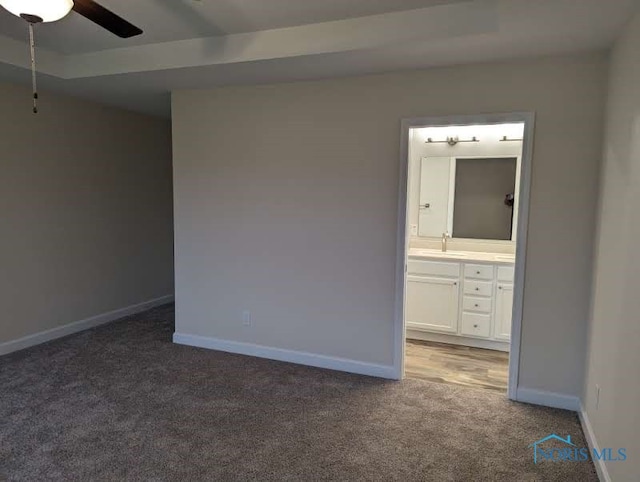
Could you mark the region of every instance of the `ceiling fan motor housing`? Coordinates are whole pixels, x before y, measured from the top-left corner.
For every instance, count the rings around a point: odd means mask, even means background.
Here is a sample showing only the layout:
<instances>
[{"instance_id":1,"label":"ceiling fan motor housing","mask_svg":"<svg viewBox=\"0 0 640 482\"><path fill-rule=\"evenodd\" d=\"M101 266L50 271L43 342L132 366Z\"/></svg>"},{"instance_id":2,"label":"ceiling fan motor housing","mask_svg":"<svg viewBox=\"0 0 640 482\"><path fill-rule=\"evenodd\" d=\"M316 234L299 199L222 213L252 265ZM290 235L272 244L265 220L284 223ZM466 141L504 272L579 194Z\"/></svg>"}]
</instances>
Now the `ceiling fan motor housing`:
<instances>
[{"instance_id":1,"label":"ceiling fan motor housing","mask_svg":"<svg viewBox=\"0 0 640 482\"><path fill-rule=\"evenodd\" d=\"M28 22L32 24L42 23L43 21L42 17L35 15L23 13L22 12L19 16Z\"/></svg>"}]
</instances>

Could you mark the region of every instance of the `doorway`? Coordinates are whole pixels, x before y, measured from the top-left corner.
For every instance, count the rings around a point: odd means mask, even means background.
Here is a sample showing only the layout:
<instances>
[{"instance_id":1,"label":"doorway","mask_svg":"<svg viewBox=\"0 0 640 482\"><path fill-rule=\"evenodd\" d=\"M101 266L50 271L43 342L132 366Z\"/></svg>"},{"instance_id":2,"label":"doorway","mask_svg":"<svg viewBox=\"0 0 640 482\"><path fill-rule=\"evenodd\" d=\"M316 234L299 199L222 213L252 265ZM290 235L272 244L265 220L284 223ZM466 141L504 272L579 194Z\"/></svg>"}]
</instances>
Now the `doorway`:
<instances>
[{"instance_id":1,"label":"doorway","mask_svg":"<svg viewBox=\"0 0 640 482\"><path fill-rule=\"evenodd\" d=\"M400 175L394 359L396 378L412 377L504 391L514 400L518 381L529 196L534 115L530 113L513 113L412 119L403 120Z\"/></svg>"}]
</instances>

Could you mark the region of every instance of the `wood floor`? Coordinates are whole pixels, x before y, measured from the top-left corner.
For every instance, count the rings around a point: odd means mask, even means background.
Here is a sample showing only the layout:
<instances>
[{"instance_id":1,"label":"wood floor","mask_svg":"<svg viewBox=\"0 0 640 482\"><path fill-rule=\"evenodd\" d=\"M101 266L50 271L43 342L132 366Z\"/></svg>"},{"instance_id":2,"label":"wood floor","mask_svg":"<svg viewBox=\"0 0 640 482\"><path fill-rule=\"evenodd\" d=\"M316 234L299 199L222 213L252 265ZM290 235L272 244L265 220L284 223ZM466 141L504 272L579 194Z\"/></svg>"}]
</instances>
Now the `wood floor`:
<instances>
[{"instance_id":1,"label":"wood floor","mask_svg":"<svg viewBox=\"0 0 640 482\"><path fill-rule=\"evenodd\" d=\"M437 382L506 392L508 376L508 364L509 354L504 352L454 345L414 340L407 340L406 349L405 374L407 378L417 378Z\"/></svg>"}]
</instances>

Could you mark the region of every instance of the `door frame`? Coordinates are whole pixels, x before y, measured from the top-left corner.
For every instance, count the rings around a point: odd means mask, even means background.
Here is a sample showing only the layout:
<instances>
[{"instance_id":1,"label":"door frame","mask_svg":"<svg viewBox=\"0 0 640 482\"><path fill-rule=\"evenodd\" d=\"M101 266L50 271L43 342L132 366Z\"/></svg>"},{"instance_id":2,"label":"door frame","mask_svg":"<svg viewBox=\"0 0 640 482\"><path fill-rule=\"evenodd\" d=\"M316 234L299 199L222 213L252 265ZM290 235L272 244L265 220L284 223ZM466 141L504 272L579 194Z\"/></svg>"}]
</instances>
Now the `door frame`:
<instances>
[{"instance_id":1,"label":"door frame","mask_svg":"<svg viewBox=\"0 0 640 482\"><path fill-rule=\"evenodd\" d=\"M406 328L405 323L405 295L407 272L407 260L410 229L407 222L408 205L409 131L414 128L485 124L524 123L523 148L521 164L517 229L517 245L515 263L514 298L510 347L508 388L507 392L509 399L516 400L520 368L521 343L525 274L526 268L527 238L531 184L531 171L535 122L535 114L531 112L506 113L409 118L401 120L401 141L400 152L396 262L396 277L394 331L394 378L400 380L404 378Z\"/></svg>"}]
</instances>

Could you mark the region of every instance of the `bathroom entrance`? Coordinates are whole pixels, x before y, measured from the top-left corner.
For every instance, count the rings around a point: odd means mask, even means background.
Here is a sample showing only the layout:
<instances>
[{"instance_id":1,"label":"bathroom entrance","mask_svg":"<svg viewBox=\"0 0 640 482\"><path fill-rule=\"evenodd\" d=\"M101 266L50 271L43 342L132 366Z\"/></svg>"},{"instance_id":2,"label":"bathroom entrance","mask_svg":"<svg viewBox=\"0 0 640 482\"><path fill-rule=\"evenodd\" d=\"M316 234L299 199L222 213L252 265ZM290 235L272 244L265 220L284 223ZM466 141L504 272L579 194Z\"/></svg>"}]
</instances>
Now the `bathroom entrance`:
<instances>
[{"instance_id":1,"label":"bathroom entrance","mask_svg":"<svg viewBox=\"0 0 640 482\"><path fill-rule=\"evenodd\" d=\"M403 122L403 165L400 209L404 252L399 257L400 272L396 340L396 350L402 354L397 367L404 377L503 392L515 399L518 371L530 164L531 138L533 130L533 116L529 114L506 114L502 115L408 120Z\"/></svg>"}]
</instances>

